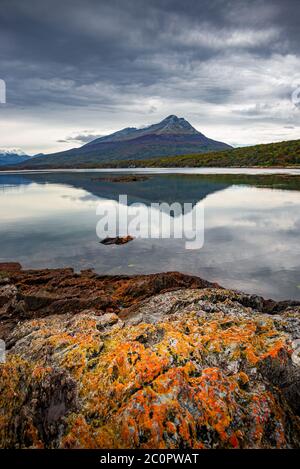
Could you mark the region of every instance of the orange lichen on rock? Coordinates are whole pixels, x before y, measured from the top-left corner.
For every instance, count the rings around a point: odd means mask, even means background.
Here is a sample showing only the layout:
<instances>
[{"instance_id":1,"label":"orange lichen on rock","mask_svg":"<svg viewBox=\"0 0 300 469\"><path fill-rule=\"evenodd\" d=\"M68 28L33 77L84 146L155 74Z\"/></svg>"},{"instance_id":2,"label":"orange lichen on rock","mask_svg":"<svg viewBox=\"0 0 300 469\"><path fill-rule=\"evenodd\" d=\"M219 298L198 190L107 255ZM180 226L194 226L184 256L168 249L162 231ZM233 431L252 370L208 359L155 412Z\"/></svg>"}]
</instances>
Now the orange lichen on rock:
<instances>
[{"instance_id":1,"label":"orange lichen on rock","mask_svg":"<svg viewBox=\"0 0 300 469\"><path fill-rule=\"evenodd\" d=\"M89 310L73 315L69 313L22 321L7 338L10 345L6 364L0 366L0 397L1 407L0 434L2 447L118 448L286 448L299 446L299 418L297 414L297 377L291 359L291 335L299 321L299 309L289 309L273 317L259 311L248 305L253 300L234 292L215 289L193 290L186 289L161 294L127 310L119 316L113 313L100 314Z\"/></svg>"}]
</instances>

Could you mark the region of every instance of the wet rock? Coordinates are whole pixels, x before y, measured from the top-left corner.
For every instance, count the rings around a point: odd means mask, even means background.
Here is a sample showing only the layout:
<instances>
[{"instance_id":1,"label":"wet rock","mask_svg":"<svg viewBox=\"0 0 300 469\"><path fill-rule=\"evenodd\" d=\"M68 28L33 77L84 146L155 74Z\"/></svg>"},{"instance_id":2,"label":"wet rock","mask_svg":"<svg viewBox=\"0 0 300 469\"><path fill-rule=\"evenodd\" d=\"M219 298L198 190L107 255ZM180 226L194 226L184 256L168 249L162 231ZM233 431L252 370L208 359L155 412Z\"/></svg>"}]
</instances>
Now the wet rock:
<instances>
[{"instance_id":1,"label":"wet rock","mask_svg":"<svg viewBox=\"0 0 300 469\"><path fill-rule=\"evenodd\" d=\"M3 285L2 301L3 305L0 309L0 338L4 338L15 326L20 320L43 317L55 314L66 314L70 312L77 314L87 309L93 309L95 313L100 315L104 313L114 312L118 313L122 309L139 302L157 293L174 289L190 287L201 288L214 285L199 278L174 272L134 276L101 276L90 270L81 271L81 274L74 273L73 269L46 269L42 270L16 271L10 272L9 282Z\"/></svg>"},{"instance_id":2,"label":"wet rock","mask_svg":"<svg viewBox=\"0 0 300 469\"><path fill-rule=\"evenodd\" d=\"M8 272L21 271L22 269L22 267L20 263L14 262L8 262L4 263L0 263L0 271L4 272Z\"/></svg>"}]
</instances>

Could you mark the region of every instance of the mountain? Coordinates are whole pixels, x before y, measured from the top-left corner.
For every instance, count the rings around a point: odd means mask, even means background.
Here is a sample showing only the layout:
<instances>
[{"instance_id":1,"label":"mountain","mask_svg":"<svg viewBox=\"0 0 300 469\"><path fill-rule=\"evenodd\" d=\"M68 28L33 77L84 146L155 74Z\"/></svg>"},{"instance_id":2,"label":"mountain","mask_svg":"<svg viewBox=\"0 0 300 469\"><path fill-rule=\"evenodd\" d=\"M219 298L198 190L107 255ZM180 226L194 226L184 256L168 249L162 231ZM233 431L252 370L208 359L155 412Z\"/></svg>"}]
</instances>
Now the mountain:
<instances>
[{"instance_id":1,"label":"mountain","mask_svg":"<svg viewBox=\"0 0 300 469\"><path fill-rule=\"evenodd\" d=\"M187 121L183 118L179 118L174 115L170 115L158 124L155 124L139 129L132 127L124 129L107 136L102 137L84 145L84 147L90 147L105 142L115 142L128 141L143 137L166 136L179 136L187 138L191 136L197 136L199 141L202 143L221 143L219 142L215 142L209 139L199 132Z\"/></svg>"},{"instance_id":2,"label":"mountain","mask_svg":"<svg viewBox=\"0 0 300 469\"><path fill-rule=\"evenodd\" d=\"M203 153L213 151L230 149L231 147L224 143L212 140L208 138L197 130L187 121L174 115L170 115L159 123L155 124L139 129L131 127L120 130L110 135L98 138L78 148L39 157L24 163L19 167L47 168L96 166L100 164L126 160L133 160L140 161L146 159L174 155L180 155L189 153Z\"/></svg>"},{"instance_id":3,"label":"mountain","mask_svg":"<svg viewBox=\"0 0 300 469\"><path fill-rule=\"evenodd\" d=\"M26 161L31 157L27 155L22 151L18 149L13 149L9 150L5 149L0 149L0 166L14 165L15 164L21 163Z\"/></svg>"}]
</instances>

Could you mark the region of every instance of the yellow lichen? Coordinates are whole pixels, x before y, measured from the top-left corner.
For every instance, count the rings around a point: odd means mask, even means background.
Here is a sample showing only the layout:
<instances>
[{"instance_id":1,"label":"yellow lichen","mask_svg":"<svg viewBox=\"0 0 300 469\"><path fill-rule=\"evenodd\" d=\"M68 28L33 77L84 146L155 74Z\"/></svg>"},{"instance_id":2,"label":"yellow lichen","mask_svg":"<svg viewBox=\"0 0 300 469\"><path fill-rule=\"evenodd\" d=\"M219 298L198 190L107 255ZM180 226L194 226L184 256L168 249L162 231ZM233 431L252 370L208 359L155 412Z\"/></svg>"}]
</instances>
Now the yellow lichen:
<instances>
[{"instance_id":1,"label":"yellow lichen","mask_svg":"<svg viewBox=\"0 0 300 469\"><path fill-rule=\"evenodd\" d=\"M66 429L59 445L66 448L102 448L113 447L170 448L185 447L204 448L213 446L233 448L249 446L249 441L255 447L263 446L264 431L272 415L276 415L277 430L274 434L275 446L281 447L285 444L284 433L284 416L279 413L277 399L270 393L256 387L245 370L255 366L263 359L277 357L283 348L289 353L289 346L286 335L277 331L271 318L262 320L260 315L240 317L215 313L208 316L189 312L174 319L156 324L140 324L117 329L111 334L103 334L97 328L97 318L87 314L70 319L71 323L65 327L66 319L55 317L31 321L32 331L32 343L37 350L42 347L45 352L36 363L30 364L9 354L8 362L2 369L2 391L0 401L6 411L0 414L1 436L5 439L13 415L7 410L23 403L19 388L21 376L25 375L28 381L43 380L53 367L64 369L77 382L80 409L65 416ZM37 430L31 422L26 432L34 447L41 446ZM15 372L18 367L23 372Z\"/></svg>"}]
</instances>

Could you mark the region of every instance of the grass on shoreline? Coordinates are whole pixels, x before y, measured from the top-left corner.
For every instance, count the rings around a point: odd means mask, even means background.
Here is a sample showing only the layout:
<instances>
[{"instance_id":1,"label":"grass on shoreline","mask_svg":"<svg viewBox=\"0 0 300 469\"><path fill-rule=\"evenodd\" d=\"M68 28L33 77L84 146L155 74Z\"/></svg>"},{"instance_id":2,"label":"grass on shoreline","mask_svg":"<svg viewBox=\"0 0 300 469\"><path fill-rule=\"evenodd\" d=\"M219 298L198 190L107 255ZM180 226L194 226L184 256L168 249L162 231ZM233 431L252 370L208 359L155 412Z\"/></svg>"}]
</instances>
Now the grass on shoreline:
<instances>
[{"instance_id":1,"label":"grass on shoreline","mask_svg":"<svg viewBox=\"0 0 300 469\"><path fill-rule=\"evenodd\" d=\"M140 161L121 161L102 163L99 167L143 167L291 167L300 166L300 140L259 145L249 147L245 147L202 154L194 154L156 158Z\"/></svg>"}]
</instances>

